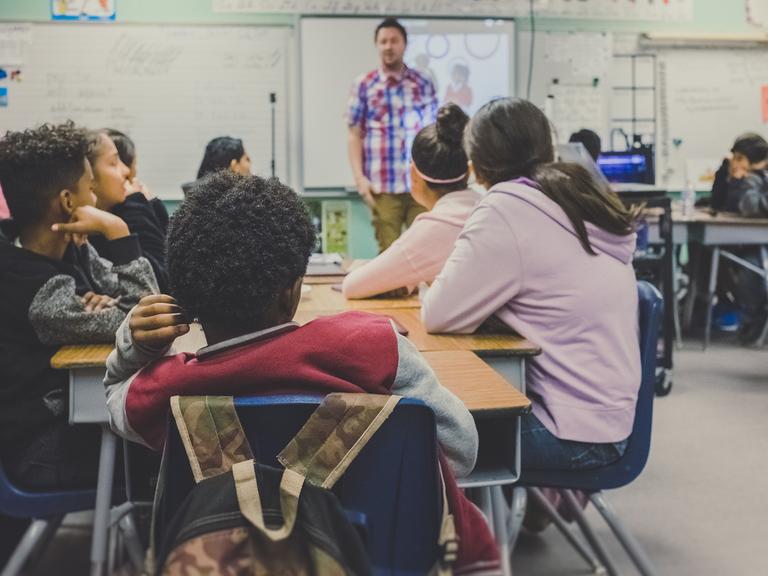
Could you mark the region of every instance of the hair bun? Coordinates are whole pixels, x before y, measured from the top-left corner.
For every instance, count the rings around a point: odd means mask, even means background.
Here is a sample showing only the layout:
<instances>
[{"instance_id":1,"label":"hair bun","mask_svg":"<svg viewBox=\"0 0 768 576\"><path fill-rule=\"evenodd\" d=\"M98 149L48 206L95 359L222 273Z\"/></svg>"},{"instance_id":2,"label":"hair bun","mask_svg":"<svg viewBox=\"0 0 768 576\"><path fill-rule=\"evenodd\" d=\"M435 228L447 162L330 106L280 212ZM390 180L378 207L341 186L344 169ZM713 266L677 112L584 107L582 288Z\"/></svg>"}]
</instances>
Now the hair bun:
<instances>
[{"instance_id":1,"label":"hair bun","mask_svg":"<svg viewBox=\"0 0 768 576\"><path fill-rule=\"evenodd\" d=\"M467 114L463 111L461 107L454 103L447 103L440 107L437 113L436 126L436 130L438 139L453 144L460 144L462 140L464 130L469 120Z\"/></svg>"}]
</instances>

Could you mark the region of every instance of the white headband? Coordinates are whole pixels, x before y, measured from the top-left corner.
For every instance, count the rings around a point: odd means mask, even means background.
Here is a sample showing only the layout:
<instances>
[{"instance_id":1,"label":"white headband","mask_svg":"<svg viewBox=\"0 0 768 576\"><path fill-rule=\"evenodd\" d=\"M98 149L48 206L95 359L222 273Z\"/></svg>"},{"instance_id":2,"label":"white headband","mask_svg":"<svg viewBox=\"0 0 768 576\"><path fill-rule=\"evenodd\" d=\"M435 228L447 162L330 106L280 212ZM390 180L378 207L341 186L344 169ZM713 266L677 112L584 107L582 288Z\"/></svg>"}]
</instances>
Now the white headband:
<instances>
[{"instance_id":1,"label":"white headband","mask_svg":"<svg viewBox=\"0 0 768 576\"><path fill-rule=\"evenodd\" d=\"M448 179L437 179L426 175L420 171L415 162L411 162L417 174L423 179L428 182L436 184L447 184L454 183L458 182L462 180L467 176L468 172L466 171L460 175L456 177Z\"/></svg>"}]
</instances>

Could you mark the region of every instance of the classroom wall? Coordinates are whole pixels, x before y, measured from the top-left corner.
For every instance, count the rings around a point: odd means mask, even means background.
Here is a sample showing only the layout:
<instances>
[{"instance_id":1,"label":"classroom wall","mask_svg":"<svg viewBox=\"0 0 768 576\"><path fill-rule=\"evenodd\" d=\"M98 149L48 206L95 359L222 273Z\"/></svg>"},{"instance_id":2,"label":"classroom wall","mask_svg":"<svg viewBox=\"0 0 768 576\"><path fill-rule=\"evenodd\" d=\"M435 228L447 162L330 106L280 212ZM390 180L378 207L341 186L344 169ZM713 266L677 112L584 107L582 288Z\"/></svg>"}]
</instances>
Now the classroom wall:
<instances>
[{"instance_id":1,"label":"classroom wall","mask_svg":"<svg viewBox=\"0 0 768 576\"><path fill-rule=\"evenodd\" d=\"M696 0L694 7L694 18L689 22L610 21L571 19L536 18L536 29L554 31L590 31L643 32L655 30L690 32L713 32L728 33L755 32L754 28L747 24L745 17L745 6L743 0ZM250 24L292 25L295 20L294 16L283 14L277 15L246 13L213 13L211 0L117 0L117 22L131 23ZM350 256L357 258L373 257L377 250L370 223L370 214L364 203L350 194L351 209L349 234ZM0 21L48 21L50 17L50 0L0 0ZM519 29L530 30L530 23L527 18L517 18ZM178 201L170 201L167 205L172 212L178 205ZM312 198L324 198L313 194ZM97 23L93 25L110 25Z\"/></svg>"}]
</instances>

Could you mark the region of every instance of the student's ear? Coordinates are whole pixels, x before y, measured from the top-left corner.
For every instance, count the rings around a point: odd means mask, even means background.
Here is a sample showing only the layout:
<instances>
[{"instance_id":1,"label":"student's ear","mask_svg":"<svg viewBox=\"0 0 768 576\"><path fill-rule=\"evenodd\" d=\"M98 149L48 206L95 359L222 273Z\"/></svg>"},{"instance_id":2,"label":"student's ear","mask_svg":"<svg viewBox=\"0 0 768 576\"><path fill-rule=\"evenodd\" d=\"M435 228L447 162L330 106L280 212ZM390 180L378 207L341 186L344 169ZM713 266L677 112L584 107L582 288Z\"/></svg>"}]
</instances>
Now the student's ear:
<instances>
[{"instance_id":1,"label":"student's ear","mask_svg":"<svg viewBox=\"0 0 768 576\"><path fill-rule=\"evenodd\" d=\"M239 164L239 160L233 158L230 162L229 168L231 172L237 173L240 171L238 170Z\"/></svg>"},{"instance_id":2,"label":"student's ear","mask_svg":"<svg viewBox=\"0 0 768 576\"><path fill-rule=\"evenodd\" d=\"M62 213L68 217L75 211L76 205L73 192L68 189L64 189L59 192L58 199L58 203Z\"/></svg>"},{"instance_id":3,"label":"student's ear","mask_svg":"<svg viewBox=\"0 0 768 576\"><path fill-rule=\"evenodd\" d=\"M289 321L293 318L297 310L301 296L301 289L303 277L298 277L293 285L283 290L278 299L279 313Z\"/></svg>"}]
</instances>

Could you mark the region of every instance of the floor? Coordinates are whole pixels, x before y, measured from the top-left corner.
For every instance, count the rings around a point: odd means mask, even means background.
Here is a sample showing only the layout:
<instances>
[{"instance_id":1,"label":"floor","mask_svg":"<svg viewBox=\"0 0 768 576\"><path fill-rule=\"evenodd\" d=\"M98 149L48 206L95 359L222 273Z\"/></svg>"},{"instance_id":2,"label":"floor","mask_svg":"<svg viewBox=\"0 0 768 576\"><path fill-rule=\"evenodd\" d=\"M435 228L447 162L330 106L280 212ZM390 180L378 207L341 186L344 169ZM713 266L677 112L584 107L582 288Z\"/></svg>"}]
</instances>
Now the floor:
<instances>
[{"instance_id":1,"label":"floor","mask_svg":"<svg viewBox=\"0 0 768 576\"><path fill-rule=\"evenodd\" d=\"M643 545L660 575L768 575L768 406L768 349L749 350L730 343L717 342L704 354L699 344L692 342L676 353L673 391L669 396L656 401L653 444L647 469L634 484L607 495L626 525ZM539 536L522 534L512 560L516 575L569 575L590 574L588 568L554 528L550 528ZM35 573L40 576L54 574L66 575L86 574L89 536L87 516L69 519L69 524L52 544ZM590 511L622 574L635 574L628 561L609 537L594 512Z\"/></svg>"},{"instance_id":2,"label":"floor","mask_svg":"<svg viewBox=\"0 0 768 576\"><path fill-rule=\"evenodd\" d=\"M649 461L642 475L632 485L606 494L626 525L643 546L660 575L768 575L768 422L768 349L750 350L730 344L716 344L703 354L699 343L691 343L676 353L673 389L669 396L657 399L655 405L653 442ZM513 559L514 572L519 575L566 575L589 574L590 570L554 527L539 536L521 534ZM592 518L623 575L636 573L595 512L591 510Z\"/></svg>"}]
</instances>

